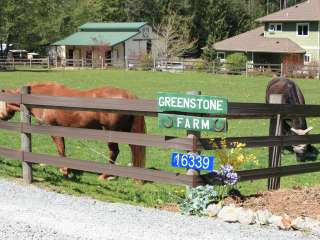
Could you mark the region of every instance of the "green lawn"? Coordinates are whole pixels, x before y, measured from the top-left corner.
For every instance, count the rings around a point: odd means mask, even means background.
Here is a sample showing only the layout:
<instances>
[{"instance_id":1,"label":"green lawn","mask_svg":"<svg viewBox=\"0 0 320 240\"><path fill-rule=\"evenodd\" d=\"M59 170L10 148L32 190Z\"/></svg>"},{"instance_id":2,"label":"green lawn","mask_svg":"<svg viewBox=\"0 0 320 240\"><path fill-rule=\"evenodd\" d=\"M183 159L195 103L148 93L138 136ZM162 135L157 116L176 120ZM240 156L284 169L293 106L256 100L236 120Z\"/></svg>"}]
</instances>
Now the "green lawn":
<instances>
[{"instance_id":1,"label":"green lawn","mask_svg":"<svg viewBox=\"0 0 320 240\"><path fill-rule=\"evenodd\" d=\"M227 97L229 101L248 102L264 102L265 89L268 82L272 78L262 77L226 76L192 72L175 74L169 73L151 72L103 70L76 70L72 71L26 72L0 72L0 88L17 88L28 82L53 81L63 83L71 87L84 89L105 86L114 86L130 90L141 98L154 99L158 91L169 92L184 92L192 90L201 90L203 95L214 95ZM56 168L45 166L36 166L35 174L36 184L47 187L56 191L90 196L101 200L128 202L135 204L141 204L149 206L178 201L184 194L184 187L173 186L149 183L140 186L130 179L121 178L111 181L97 181L96 175L86 173L81 176L67 180L61 177ZM107 148L106 143L78 139L67 139L67 155L75 158L106 162ZM221 136L255 136L268 134L268 122L264 120L230 120L229 125L229 131ZM153 148L148 148L147 155L147 166L166 170L175 171L170 166L170 153L175 150L165 150ZM320 173L313 173L298 176L282 178L282 187L303 186L310 186L320 183ZM316 80L297 80L305 95L307 103L314 104L320 104L319 93L320 82ZM7 177L21 178L21 170L19 162L0 158L0 176ZM33 151L39 153L57 154L49 136L33 135ZM179 130L166 130L158 129L156 118L147 118L147 131L152 134L185 136L185 131ZM0 146L19 149L20 140L19 135L11 132L1 131ZM266 180L247 183L241 183L238 187L243 194L250 194L266 189ZM248 150L256 155L259 161L259 167L267 167L267 148ZM130 162L129 147L121 144L121 152L118 159L119 163L125 165ZM286 154L283 158L283 164L295 164L295 156ZM319 121L315 119L308 119L309 125L315 127L314 134L319 132ZM203 133L203 136L218 136L212 133ZM249 164L243 168L253 168ZM214 154L214 152L205 152L204 154ZM19 120L17 115L12 121Z\"/></svg>"}]
</instances>

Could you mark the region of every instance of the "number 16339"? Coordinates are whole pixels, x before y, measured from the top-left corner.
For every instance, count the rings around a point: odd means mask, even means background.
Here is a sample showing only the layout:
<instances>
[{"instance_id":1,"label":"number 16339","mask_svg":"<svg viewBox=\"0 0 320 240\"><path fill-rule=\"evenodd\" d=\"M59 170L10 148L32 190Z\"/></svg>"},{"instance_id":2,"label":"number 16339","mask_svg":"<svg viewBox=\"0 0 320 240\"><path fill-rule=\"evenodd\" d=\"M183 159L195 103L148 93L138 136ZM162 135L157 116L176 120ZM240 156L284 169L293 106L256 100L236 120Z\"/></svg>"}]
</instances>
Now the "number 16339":
<instances>
[{"instance_id":1,"label":"number 16339","mask_svg":"<svg viewBox=\"0 0 320 240\"><path fill-rule=\"evenodd\" d=\"M204 156L188 153L181 153L173 152L171 158L171 164L173 167L180 168L185 168L198 170L202 170L213 171L214 167L214 157L212 156Z\"/></svg>"}]
</instances>

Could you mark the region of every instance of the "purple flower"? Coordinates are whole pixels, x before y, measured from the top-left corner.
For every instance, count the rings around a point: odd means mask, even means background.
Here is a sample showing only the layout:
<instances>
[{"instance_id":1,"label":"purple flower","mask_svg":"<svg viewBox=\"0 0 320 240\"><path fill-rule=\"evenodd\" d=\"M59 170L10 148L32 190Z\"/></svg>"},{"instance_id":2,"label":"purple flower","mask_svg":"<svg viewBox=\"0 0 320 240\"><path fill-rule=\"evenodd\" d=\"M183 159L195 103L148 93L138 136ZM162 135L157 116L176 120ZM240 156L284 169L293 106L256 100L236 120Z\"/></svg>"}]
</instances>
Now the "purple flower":
<instances>
[{"instance_id":1,"label":"purple flower","mask_svg":"<svg viewBox=\"0 0 320 240\"><path fill-rule=\"evenodd\" d=\"M227 165L221 166L221 175L222 181L226 184L230 185L234 185L236 184L238 180L238 176L237 173L234 172L233 167L229 164L225 164Z\"/></svg>"}]
</instances>

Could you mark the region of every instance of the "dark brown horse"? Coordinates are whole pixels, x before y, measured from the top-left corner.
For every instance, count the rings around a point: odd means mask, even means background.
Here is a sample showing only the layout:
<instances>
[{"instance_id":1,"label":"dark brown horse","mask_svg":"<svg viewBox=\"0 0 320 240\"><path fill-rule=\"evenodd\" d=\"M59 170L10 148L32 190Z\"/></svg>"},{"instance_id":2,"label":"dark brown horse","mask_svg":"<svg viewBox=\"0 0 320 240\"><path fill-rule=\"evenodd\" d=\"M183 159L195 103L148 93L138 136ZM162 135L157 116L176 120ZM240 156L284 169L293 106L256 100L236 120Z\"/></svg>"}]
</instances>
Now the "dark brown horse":
<instances>
[{"instance_id":1,"label":"dark brown horse","mask_svg":"<svg viewBox=\"0 0 320 240\"><path fill-rule=\"evenodd\" d=\"M270 104L270 94L282 94L282 104L305 104L305 100L302 92L295 82L284 78L276 78L269 82L266 91L266 102ZM294 134L299 135L305 135L312 130L312 126L308 128L306 120L303 116L291 119L284 119L282 123L283 128L281 132L285 135L290 135ZM318 154L318 150L310 144L301 144L299 145L289 146L285 148L291 152L295 152L297 157L297 161L311 160L315 160Z\"/></svg>"},{"instance_id":2,"label":"dark brown horse","mask_svg":"<svg viewBox=\"0 0 320 240\"><path fill-rule=\"evenodd\" d=\"M71 110L45 109L33 108L30 111L40 124L69 127L80 128L101 129L106 130L130 132L145 133L146 130L144 117L142 116L124 115L116 113L95 112ZM53 96L84 97L89 97L93 98L92 101L96 98L136 99L138 98L128 91L116 88L109 87L86 90L78 90L69 88L61 84L53 83L40 83L38 84L29 84L31 92L31 94L37 94ZM9 120L14 116L15 112L20 111L19 105L12 103L0 102L0 120ZM133 166L138 167L144 167L145 163L145 147L141 146L130 145L131 149ZM108 142L109 154L109 163L114 164L119 153L119 148L117 143ZM57 148L57 150L60 156L65 157L65 142L63 137L55 136L51 136ZM65 168L61 168L60 170L66 177L69 173L69 169ZM13 93L20 93L19 89L15 90L2 90L2 92ZM101 175L100 178L107 178L109 175Z\"/></svg>"}]
</instances>

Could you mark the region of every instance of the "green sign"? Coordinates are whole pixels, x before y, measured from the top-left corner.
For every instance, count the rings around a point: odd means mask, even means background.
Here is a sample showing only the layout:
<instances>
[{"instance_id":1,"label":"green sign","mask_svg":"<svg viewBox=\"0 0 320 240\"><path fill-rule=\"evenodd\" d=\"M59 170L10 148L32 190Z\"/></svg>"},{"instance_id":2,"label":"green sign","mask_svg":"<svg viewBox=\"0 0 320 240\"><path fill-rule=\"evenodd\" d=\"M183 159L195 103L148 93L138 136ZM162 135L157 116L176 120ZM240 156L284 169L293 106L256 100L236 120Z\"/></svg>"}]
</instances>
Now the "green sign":
<instances>
[{"instance_id":1,"label":"green sign","mask_svg":"<svg viewBox=\"0 0 320 240\"><path fill-rule=\"evenodd\" d=\"M227 114L228 106L227 99L221 97L209 96L197 96L181 94L173 93L157 93L157 101L158 111L162 112L171 111L184 112L197 113L220 114Z\"/></svg>"},{"instance_id":2,"label":"green sign","mask_svg":"<svg viewBox=\"0 0 320 240\"><path fill-rule=\"evenodd\" d=\"M203 117L187 116L183 115L165 114L159 114L158 119L159 127L161 128L165 128L169 129L172 128L183 129L199 131L206 131L223 132L227 131L227 122L226 118L213 118Z\"/></svg>"}]
</instances>

